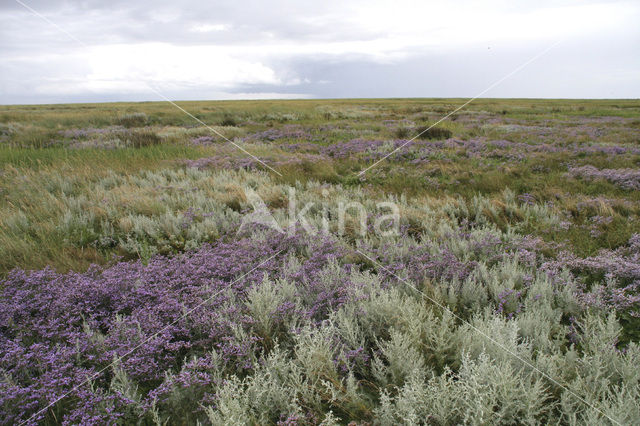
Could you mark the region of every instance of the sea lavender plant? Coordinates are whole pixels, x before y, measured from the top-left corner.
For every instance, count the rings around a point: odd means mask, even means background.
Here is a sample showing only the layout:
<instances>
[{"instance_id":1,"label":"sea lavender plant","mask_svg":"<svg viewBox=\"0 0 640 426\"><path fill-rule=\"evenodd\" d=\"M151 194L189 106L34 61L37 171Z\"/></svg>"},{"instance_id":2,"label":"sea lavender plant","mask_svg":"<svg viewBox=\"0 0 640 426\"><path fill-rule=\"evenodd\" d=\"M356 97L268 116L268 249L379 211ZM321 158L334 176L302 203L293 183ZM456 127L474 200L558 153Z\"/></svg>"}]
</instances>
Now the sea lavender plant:
<instances>
[{"instance_id":1,"label":"sea lavender plant","mask_svg":"<svg viewBox=\"0 0 640 426\"><path fill-rule=\"evenodd\" d=\"M590 180L599 179L604 179L624 189L631 190L640 190L640 170L634 169L598 169L592 166L588 165L587 166L575 167L569 168L568 176L575 177L579 177Z\"/></svg>"}]
</instances>

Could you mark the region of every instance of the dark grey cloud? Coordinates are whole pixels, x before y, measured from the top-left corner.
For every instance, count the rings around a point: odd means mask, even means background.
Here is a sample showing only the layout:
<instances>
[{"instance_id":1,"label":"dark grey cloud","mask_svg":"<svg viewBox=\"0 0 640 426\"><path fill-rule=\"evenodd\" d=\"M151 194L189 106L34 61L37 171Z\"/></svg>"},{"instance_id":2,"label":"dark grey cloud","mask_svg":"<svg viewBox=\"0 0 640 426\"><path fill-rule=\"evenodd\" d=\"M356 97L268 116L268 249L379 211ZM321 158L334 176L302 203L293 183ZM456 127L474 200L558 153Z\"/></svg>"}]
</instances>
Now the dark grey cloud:
<instances>
[{"instance_id":1,"label":"dark grey cloud","mask_svg":"<svg viewBox=\"0 0 640 426\"><path fill-rule=\"evenodd\" d=\"M501 1L415 2L396 0L392 2L360 1L347 2L255 1L174 2L164 1L63 1L21 0L81 41L82 46L13 0L2 0L0 10L0 103L136 100L157 100L146 87L147 83L176 99L254 96L365 97L444 96L471 97L554 42L562 41L558 47L496 88L486 96L593 97L640 97L640 31L636 23L640 20L640 5L631 1L577 1L507 2Z\"/></svg>"},{"instance_id":2,"label":"dark grey cloud","mask_svg":"<svg viewBox=\"0 0 640 426\"><path fill-rule=\"evenodd\" d=\"M299 60L287 65L298 75L303 76L306 83L281 89L271 85L242 85L237 88L238 92L280 91L292 93L296 91L312 93L321 98L364 97L474 97L496 81L544 49L546 45L533 45L526 48L481 48L459 52L446 52L441 54L419 56L392 63L378 63L358 60L330 61L319 59ZM631 65L621 58L628 53L619 46L607 46L599 39L591 39L586 47L575 43L568 43L549 53L485 94L484 97L573 98L636 98L640 96L640 86L636 70L640 70L640 56L629 58ZM607 63L612 72L594 73L603 63ZM602 49L603 54L593 55L594 49ZM569 55L571 60L569 66L564 62Z\"/></svg>"}]
</instances>

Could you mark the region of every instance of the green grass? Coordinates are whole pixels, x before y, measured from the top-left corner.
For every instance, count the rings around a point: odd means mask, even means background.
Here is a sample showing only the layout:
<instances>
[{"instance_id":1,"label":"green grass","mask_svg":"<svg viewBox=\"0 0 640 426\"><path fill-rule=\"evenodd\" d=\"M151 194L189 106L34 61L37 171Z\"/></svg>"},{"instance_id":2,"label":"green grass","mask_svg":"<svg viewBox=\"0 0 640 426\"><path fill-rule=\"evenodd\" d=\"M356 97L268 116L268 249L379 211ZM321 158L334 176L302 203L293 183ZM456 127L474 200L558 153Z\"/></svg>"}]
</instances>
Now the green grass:
<instances>
[{"instance_id":1,"label":"green grass","mask_svg":"<svg viewBox=\"0 0 640 426\"><path fill-rule=\"evenodd\" d=\"M528 222L526 232L566 245L582 256L591 255L603 248L615 248L625 243L631 234L640 232L640 193L619 188L611 183L570 178L566 176L568 166L592 165L599 168L640 168L639 154L577 153L572 147L594 144L640 147L640 100L585 100L479 99L437 127L438 131L428 135L426 142L436 142L450 136L457 139L505 140L538 146L543 143L566 148L559 152L527 151L522 158L479 156L458 148L440 149L427 163L415 164L408 161L385 160L361 178L356 173L373 163L362 156L286 163L298 155L279 148L283 142L236 141L258 157L281 163L277 168L283 176L271 175L274 185L292 185L316 182L362 191L375 198L388 194L407 197L410 202L458 197L469 202L479 195L498 205L504 203L503 194L507 187L517 195L531 194L539 204L552 203L553 211L574 224L569 231L555 231L538 222ZM86 199L96 215L101 218L99 202L93 198L99 181L112 173L122 176L137 176L149 171L183 171L185 160L219 156L247 157L215 136L210 146L195 146L190 142L193 137L211 135L209 131L167 102L0 106L0 211L3 225L0 234L4 257L0 264L0 275L15 267L31 269L50 265L60 270L84 269L92 262L103 263L122 252L119 247L96 247L95 242L103 236L105 224L95 223L74 229L71 236L61 233L61 222L69 207L64 198ZM178 102L191 113L232 139L271 129L299 128L309 132L318 148L359 138L387 140L408 138L465 102L461 99L340 99L334 100ZM156 220L166 212L162 191L153 194L133 183L125 187L138 213ZM603 212L575 207L592 199L606 199L605 213L614 221L593 238L590 218ZM64 130L105 128L108 134L75 141L63 135ZM514 225L513 220L499 214L491 219L501 228ZM239 209L243 200L217 194L224 204ZM108 217L114 227L132 209L118 207L114 210L123 217ZM69 193L43 190L53 182L68 187ZM139 240L138 244L154 246L157 242ZM143 253L124 253L128 256L146 257ZM23 216L29 225L21 226Z\"/></svg>"}]
</instances>

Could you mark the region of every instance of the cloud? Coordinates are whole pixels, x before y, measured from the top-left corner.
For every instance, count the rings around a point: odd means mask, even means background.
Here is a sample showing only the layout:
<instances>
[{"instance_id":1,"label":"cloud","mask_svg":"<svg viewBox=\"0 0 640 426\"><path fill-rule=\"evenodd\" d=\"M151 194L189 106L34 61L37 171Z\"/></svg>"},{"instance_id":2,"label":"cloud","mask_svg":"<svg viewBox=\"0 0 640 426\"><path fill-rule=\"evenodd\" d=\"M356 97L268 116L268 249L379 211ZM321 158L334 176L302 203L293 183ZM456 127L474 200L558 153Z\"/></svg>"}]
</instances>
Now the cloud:
<instances>
[{"instance_id":1,"label":"cloud","mask_svg":"<svg viewBox=\"0 0 640 426\"><path fill-rule=\"evenodd\" d=\"M398 0L341 2L257 1L176 2L144 0L133 2L123 0L82 2L23 0L83 43L79 44L11 0L0 5L0 99L1 103L60 99L99 100L144 95L147 84L179 98L195 96L235 96L239 93L260 93L320 96L472 96L555 41L563 41L546 60L526 68L527 82L518 76L487 95L530 96L544 92L544 96L601 97L640 97L638 52L640 5L629 1L572 1L508 2L500 0L443 2Z\"/></svg>"},{"instance_id":2,"label":"cloud","mask_svg":"<svg viewBox=\"0 0 640 426\"><path fill-rule=\"evenodd\" d=\"M227 30L231 27L230 26L226 24L209 24L205 23L203 24L199 24L193 25L190 29L190 31L202 33L205 33L217 31L223 31Z\"/></svg>"},{"instance_id":3,"label":"cloud","mask_svg":"<svg viewBox=\"0 0 640 426\"><path fill-rule=\"evenodd\" d=\"M89 81L146 81L152 84L197 85L228 87L238 84L284 84L285 82L277 76L274 70L258 61L233 56L223 49L213 46L175 46L163 43L143 43L145 44L109 45L90 49L85 56L91 70L87 77Z\"/></svg>"}]
</instances>

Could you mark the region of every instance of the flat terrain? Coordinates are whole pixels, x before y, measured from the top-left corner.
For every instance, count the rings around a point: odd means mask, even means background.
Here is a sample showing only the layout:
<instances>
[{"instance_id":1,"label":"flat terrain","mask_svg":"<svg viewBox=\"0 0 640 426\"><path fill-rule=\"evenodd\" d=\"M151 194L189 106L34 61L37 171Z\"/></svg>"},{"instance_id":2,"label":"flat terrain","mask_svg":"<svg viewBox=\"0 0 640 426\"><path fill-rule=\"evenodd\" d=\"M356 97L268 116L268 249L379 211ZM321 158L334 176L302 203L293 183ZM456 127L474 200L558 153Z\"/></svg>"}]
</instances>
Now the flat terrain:
<instances>
[{"instance_id":1,"label":"flat terrain","mask_svg":"<svg viewBox=\"0 0 640 426\"><path fill-rule=\"evenodd\" d=\"M548 424L640 424L640 172L640 100L478 100L441 123L431 126L465 101L458 99L179 102L180 106L213 128L214 132L168 103L121 103L0 107L0 423L281 424ZM270 213L269 221L254 220L261 207Z\"/></svg>"}]
</instances>

